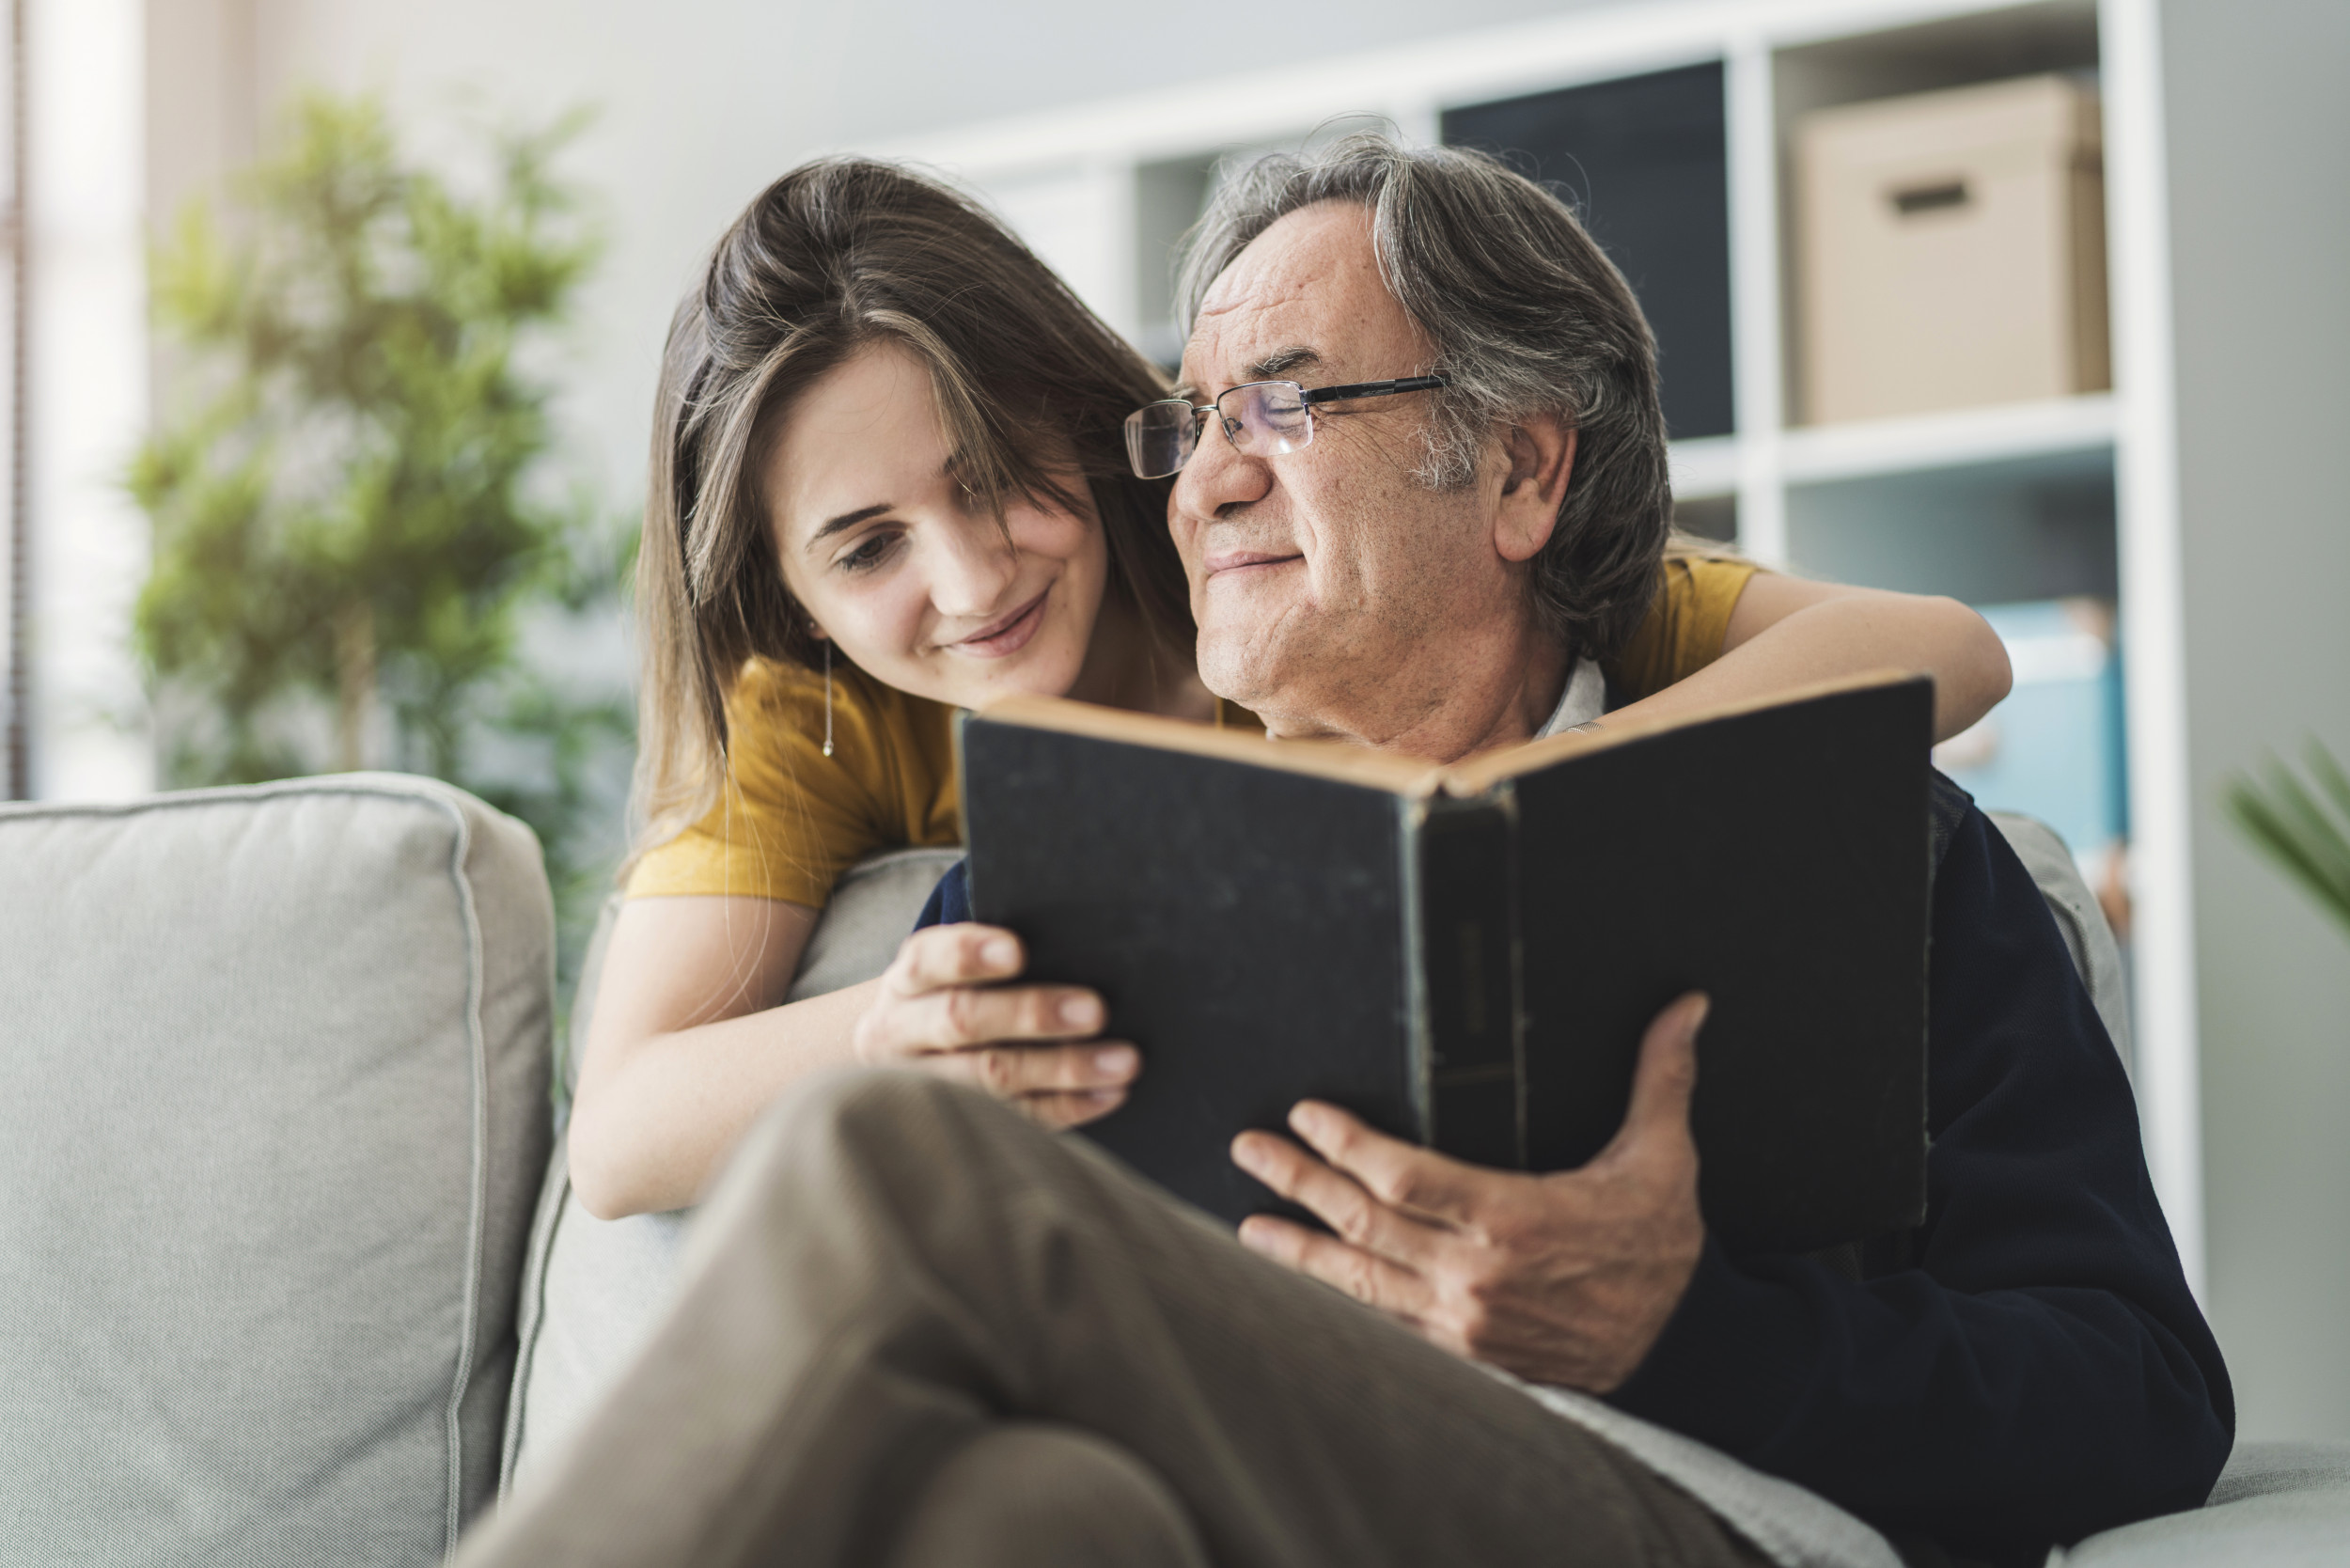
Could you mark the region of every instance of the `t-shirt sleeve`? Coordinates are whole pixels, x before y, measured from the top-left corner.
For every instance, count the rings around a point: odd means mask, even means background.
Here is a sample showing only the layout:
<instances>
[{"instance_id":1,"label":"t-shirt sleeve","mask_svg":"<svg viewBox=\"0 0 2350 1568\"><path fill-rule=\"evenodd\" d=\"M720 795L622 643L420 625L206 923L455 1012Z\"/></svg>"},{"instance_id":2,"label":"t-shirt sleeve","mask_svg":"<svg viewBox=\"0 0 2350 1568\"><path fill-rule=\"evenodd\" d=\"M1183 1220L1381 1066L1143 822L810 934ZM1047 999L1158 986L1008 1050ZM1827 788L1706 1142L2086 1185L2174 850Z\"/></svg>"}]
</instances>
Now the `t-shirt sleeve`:
<instances>
[{"instance_id":1,"label":"t-shirt sleeve","mask_svg":"<svg viewBox=\"0 0 2350 1568\"><path fill-rule=\"evenodd\" d=\"M720 799L700 822L642 855L627 878L627 896L720 895L773 899L821 908L840 873L867 855L905 841L896 803L904 791L905 728L860 678L836 676L833 684L834 755L823 755L825 693L822 677L796 667L760 663L747 666L728 698L729 758Z\"/></svg>"},{"instance_id":2,"label":"t-shirt sleeve","mask_svg":"<svg viewBox=\"0 0 2350 1568\"><path fill-rule=\"evenodd\" d=\"M1663 582L1651 609L1617 658L1603 668L1626 702L1646 698L1696 673L1720 655L1729 621L1747 581L1761 569L1753 562L1726 557L1674 555L1663 562Z\"/></svg>"}]
</instances>

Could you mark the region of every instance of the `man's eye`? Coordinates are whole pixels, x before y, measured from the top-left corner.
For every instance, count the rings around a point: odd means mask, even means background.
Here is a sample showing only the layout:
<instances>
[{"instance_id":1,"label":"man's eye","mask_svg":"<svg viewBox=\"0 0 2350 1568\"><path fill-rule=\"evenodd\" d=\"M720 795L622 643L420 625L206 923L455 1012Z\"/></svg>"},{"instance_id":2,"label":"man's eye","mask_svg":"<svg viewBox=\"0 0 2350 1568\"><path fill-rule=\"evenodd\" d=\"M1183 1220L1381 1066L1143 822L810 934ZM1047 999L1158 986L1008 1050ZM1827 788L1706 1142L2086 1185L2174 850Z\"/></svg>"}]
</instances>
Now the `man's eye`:
<instances>
[{"instance_id":1,"label":"man's eye","mask_svg":"<svg viewBox=\"0 0 2350 1568\"><path fill-rule=\"evenodd\" d=\"M870 571L881 564L887 557L894 543L894 535L875 534L867 537L852 551L838 558L836 565L848 572L858 572Z\"/></svg>"}]
</instances>

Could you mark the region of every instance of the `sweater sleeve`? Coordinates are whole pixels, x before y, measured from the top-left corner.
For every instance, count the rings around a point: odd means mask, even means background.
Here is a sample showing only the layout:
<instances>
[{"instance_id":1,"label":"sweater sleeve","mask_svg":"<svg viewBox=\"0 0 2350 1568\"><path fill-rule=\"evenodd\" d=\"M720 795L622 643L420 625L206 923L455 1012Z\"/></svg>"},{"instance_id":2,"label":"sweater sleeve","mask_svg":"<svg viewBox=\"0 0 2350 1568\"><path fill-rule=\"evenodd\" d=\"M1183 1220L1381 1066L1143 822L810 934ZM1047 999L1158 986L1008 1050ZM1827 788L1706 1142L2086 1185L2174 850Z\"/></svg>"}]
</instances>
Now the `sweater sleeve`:
<instances>
[{"instance_id":1,"label":"sweater sleeve","mask_svg":"<svg viewBox=\"0 0 2350 1568\"><path fill-rule=\"evenodd\" d=\"M2126 1076L2029 875L1982 814L1969 808L1952 837L1935 879L1930 987L1928 1217L1906 1242L1907 1266L1865 1269L1857 1281L1808 1256L1733 1256L1710 1240L1690 1286L1652 1354L1612 1402L1822 1494L1894 1535L1923 1535L1968 1556L2037 1563L2049 1544L2204 1501L2231 1448L2234 1407L2220 1353L2187 1287L2145 1165Z\"/></svg>"}]
</instances>

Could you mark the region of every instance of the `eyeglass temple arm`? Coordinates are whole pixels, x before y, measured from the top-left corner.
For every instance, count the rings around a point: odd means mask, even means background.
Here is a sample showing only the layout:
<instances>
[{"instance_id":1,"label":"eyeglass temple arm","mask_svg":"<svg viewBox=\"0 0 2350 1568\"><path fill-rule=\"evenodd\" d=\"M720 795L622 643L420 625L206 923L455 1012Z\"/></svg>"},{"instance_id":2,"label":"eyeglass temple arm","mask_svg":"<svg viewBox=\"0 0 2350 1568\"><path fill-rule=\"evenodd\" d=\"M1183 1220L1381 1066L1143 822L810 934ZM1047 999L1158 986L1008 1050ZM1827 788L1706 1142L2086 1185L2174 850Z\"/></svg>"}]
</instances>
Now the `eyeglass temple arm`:
<instances>
[{"instance_id":1,"label":"eyeglass temple arm","mask_svg":"<svg viewBox=\"0 0 2350 1568\"><path fill-rule=\"evenodd\" d=\"M1443 387L1449 384L1447 378L1440 376L1421 376L1386 381L1357 384L1314 389L1304 393L1302 401L1308 405L1330 401L1405 393Z\"/></svg>"}]
</instances>

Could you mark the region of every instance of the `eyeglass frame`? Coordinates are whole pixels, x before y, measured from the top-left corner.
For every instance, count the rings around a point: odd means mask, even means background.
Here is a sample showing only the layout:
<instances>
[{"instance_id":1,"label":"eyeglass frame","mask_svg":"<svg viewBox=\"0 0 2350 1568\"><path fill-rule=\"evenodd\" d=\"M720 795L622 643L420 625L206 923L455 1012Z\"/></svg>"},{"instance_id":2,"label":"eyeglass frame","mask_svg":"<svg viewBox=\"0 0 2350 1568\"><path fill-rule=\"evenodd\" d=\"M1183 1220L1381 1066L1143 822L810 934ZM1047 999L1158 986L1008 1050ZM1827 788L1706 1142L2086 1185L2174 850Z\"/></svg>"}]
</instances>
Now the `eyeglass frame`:
<instances>
[{"instance_id":1,"label":"eyeglass frame","mask_svg":"<svg viewBox=\"0 0 2350 1568\"><path fill-rule=\"evenodd\" d=\"M1195 416L1195 431L1198 417L1214 412L1236 451L1240 449L1230 427L1231 422L1219 413L1222 400L1235 393L1261 386L1290 386L1297 389L1301 406L1308 409L1323 403L1439 389L1449 385L1449 378L1438 375L1425 375L1309 389L1296 382L1275 378L1230 385L1206 404L1194 404L1184 398L1159 399L1134 411L1120 425L1124 427L1153 407L1182 406ZM1137 478L1173 478L1198 452L1198 440L1195 434L1194 446L1180 466L1162 475L1141 475L1136 467ZM1309 419L1304 445L1310 445L1312 425ZM1132 444L1129 440L1130 467L1136 466Z\"/></svg>"}]
</instances>

